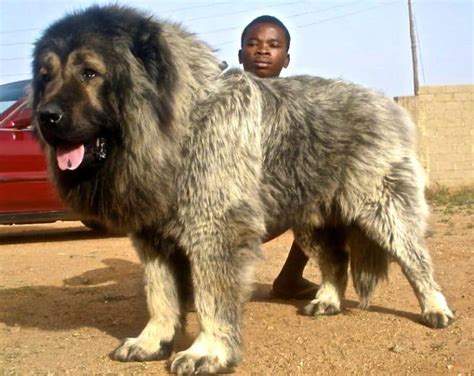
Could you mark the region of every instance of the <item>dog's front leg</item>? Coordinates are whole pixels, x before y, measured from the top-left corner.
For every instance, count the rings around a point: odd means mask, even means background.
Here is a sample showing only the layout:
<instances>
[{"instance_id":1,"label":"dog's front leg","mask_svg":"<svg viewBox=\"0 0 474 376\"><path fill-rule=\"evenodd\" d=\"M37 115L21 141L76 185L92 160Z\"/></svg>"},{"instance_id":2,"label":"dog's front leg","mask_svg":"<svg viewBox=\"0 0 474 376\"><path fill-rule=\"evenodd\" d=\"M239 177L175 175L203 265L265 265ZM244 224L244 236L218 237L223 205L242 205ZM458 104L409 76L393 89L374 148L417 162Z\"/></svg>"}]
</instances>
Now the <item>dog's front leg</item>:
<instances>
[{"instance_id":1,"label":"dog's front leg","mask_svg":"<svg viewBox=\"0 0 474 376\"><path fill-rule=\"evenodd\" d=\"M210 374L228 371L240 358L240 323L243 304L249 295L255 257L258 247L240 247L229 249L212 247L202 248L190 256L196 311L200 320L201 332L190 348L177 354L171 365L171 372L187 375L192 374Z\"/></svg>"},{"instance_id":2,"label":"dog's front leg","mask_svg":"<svg viewBox=\"0 0 474 376\"><path fill-rule=\"evenodd\" d=\"M160 252L149 239L140 239L134 238L134 243L144 265L146 298L150 317L149 321L138 337L126 339L113 353L114 358L121 361L141 361L166 359L170 357L173 347L173 343L176 330L180 325L180 307L178 287L175 272L175 267L170 256Z\"/></svg>"}]
</instances>

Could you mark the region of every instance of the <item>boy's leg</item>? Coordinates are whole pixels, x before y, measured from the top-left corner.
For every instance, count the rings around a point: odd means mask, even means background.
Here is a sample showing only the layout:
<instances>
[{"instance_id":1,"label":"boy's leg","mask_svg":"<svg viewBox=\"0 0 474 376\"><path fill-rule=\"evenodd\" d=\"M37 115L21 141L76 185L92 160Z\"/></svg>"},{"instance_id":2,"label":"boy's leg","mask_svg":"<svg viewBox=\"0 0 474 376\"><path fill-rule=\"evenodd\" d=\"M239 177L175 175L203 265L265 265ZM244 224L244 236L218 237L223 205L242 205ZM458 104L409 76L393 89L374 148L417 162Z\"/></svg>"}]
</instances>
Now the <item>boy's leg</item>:
<instances>
[{"instance_id":1,"label":"boy's leg","mask_svg":"<svg viewBox=\"0 0 474 376\"><path fill-rule=\"evenodd\" d=\"M303 278L303 271L309 259L297 244L293 242L291 249L283 267L279 274L273 283L272 292L275 297L287 299L293 298L296 299L313 299L319 286Z\"/></svg>"}]
</instances>

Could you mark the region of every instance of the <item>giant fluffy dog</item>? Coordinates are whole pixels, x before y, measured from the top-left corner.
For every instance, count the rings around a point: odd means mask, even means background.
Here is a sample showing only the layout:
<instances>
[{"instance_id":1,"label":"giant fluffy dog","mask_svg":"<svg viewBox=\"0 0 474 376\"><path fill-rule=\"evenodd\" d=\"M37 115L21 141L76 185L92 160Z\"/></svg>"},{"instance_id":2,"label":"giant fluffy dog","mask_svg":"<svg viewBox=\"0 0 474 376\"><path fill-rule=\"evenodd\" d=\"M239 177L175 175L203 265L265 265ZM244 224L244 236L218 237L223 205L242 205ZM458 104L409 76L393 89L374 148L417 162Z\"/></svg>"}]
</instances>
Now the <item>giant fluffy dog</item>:
<instances>
[{"instance_id":1,"label":"giant fluffy dog","mask_svg":"<svg viewBox=\"0 0 474 376\"><path fill-rule=\"evenodd\" d=\"M111 6L94 7L69 15L50 26L35 45L33 69L33 104L40 137L48 157L51 173L63 199L78 212L129 232L144 266L150 321L138 337L126 339L114 352L114 358L125 361L169 358L183 312L183 286L192 283L201 332L189 349L176 353L170 370L182 374L220 372L239 360L240 326L243 303L249 293L252 274L262 240L268 235L292 228L297 242L309 256L317 258L322 274L321 287L304 311L311 316L338 313L347 282L348 263L350 259L355 287L360 296L362 307L367 305L377 281L385 275L389 258L397 260L420 302L423 321L431 327L446 327L454 318L433 276L431 262L423 240L428 209L424 197L423 175L415 155L414 126L404 111L392 100L350 83L307 76L262 80L236 69L223 73L211 49L178 25L161 22L132 9Z\"/></svg>"}]
</instances>

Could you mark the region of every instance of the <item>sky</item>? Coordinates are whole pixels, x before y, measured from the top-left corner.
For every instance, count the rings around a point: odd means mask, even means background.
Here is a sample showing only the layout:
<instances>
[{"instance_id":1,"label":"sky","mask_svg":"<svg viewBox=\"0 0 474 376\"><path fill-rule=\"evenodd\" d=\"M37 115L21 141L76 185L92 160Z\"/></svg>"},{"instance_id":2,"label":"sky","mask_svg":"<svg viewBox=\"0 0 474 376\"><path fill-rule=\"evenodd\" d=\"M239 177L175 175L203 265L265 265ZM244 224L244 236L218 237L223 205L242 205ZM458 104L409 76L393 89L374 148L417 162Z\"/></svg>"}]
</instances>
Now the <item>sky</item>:
<instances>
[{"instance_id":1,"label":"sky","mask_svg":"<svg viewBox=\"0 0 474 376\"><path fill-rule=\"evenodd\" d=\"M286 25L291 35L290 66L282 72L282 76L305 74L349 80L383 92L390 96L413 95L413 73L409 29L407 0L390 0L262 1L172 1L144 0L132 1L120 0L113 3L136 7L164 20L178 22L214 48L219 59L224 60L232 67L239 67L237 55L240 45L241 30L253 19L264 14L276 16ZM474 83L473 38L474 0L413 0L418 51L420 85L469 84ZM30 78L31 53L35 42L47 26L67 13L94 4L110 4L111 0L69 0L65 1L45 0L0 0L0 84Z\"/></svg>"}]
</instances>

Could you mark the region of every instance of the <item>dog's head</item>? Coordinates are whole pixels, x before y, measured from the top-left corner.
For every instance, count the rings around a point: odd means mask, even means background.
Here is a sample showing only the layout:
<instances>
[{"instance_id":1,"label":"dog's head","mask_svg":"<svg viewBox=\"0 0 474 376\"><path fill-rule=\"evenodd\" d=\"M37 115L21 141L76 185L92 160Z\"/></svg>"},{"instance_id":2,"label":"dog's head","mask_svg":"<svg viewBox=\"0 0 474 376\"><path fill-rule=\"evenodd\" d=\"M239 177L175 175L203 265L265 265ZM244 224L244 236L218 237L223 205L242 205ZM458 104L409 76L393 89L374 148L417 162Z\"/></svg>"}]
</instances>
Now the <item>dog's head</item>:
<instances>
[{"instance_id":1,"label":"dog's head","mask_svg":"<svg viewBox=\"0 0 474 376\"><path fill-rule=\"evenodd\" d=\"M173 88L175 77L171 54L162 36L159 24L139 13L127 8L111 6L107 7L94 7L65 17L48 28L35 46L33 68L33 105L35 120L40 137L50 152L50 162L55 159L58 173L70 174L87 169L96 169L105 163L115 148L123 146L126 131L122 125L132 123L137 119L131 119L143 113L143 102L148 105L158 127L165 131L173 119Z\"/></svg>"}]
</instances>

